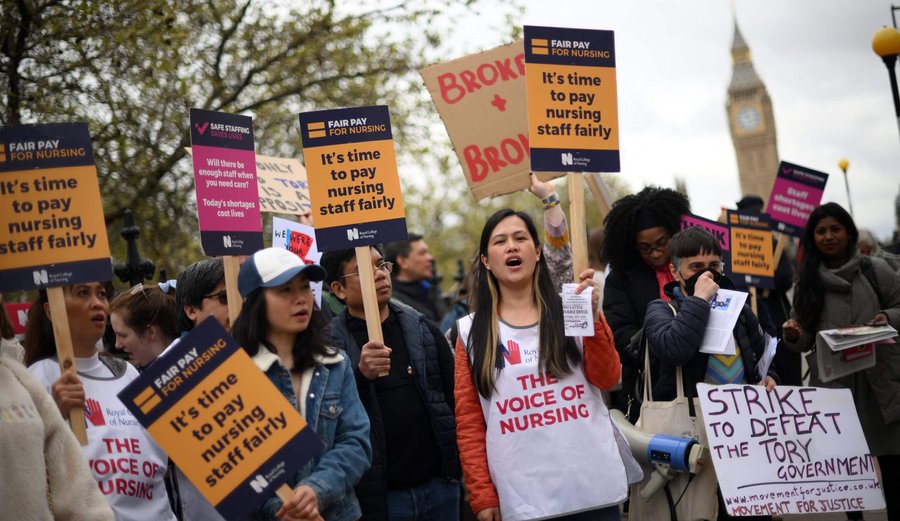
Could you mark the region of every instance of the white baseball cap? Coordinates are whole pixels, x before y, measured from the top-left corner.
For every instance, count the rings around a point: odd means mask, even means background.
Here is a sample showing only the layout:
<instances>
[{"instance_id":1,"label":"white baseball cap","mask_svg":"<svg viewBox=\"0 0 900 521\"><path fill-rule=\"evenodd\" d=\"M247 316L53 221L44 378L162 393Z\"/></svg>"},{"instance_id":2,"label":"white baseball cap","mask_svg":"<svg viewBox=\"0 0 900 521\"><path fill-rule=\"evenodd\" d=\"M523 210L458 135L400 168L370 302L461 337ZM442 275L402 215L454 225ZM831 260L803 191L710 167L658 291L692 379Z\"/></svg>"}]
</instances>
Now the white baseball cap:
<instances>
[{"instance_id":1,"label":"white baseball cap","mask_svg":"<svg viewBox=\"0 0 900 521\"><path fill-rule=\"evenodd\" d=\"M306 264L295 254L285 249L270 247L256 252L241 265L238 277L238 288L242 298L246 298L250 294L257 289L275 287L286 283L299 274L303 273L310 281L316 282L324 280L326 276L326 270L317 264Z\"/></svg>"}]
</instances>

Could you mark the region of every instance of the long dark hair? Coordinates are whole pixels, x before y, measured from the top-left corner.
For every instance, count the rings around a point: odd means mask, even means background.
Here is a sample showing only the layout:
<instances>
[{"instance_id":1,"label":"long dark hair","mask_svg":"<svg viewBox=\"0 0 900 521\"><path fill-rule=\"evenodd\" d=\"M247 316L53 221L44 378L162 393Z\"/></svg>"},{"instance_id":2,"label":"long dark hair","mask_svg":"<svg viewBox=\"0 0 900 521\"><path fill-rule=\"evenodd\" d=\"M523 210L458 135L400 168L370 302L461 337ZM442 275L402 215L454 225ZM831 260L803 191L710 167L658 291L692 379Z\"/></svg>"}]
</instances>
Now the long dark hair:
<instances>
[{"instance_id":1,"label":"long dark hair","mask_svg":"<svg viewBox=\"0 0 900 521\"><path fill-rule=\"evenodd\" d=\"M803 255L798 271L793 303L797 318L802 328L808 331L814 331L818 323L824 306L821 276L819 272L819 266L823 261L823 257L815 245L815 230L821 220L827 217L833 218L845 228L848 235L847 253L849 258L855 250L859 235L857 228L850 214L839 204L831 202L817 207L810 215L800 240L800 245Z\"/></svg>"},{"instance_id":2,"label":"long dark hair","mask_svg":"<svg viewBox=\"0 0 900 521\"><path fill-rule=\"evenodd\" d=\"M489 398L495 388L495 378L503 366L502 347L499 341L498 309L500 302L499 286L495 276L480 262L475 262L472 302L475 311L467 342L467 350L473 361L472 377L477 390L484 398ZM544 255L540 255L532 281L532 295L539 312L539 367L559 377L570 374L574 365L581 361L581 356L573 339L565 336L561 299L550 277ZM532 220L527 214L509 209L503 209L490 216L485 225L479 242L479 256L487 255L490 236L498 224L508 217L515 216L523 220L538 252L541 246L536 228Z\"/></svg>"},{"instance_id":3,"label":"long dark hair","mask_svg":"<svg viewBox=\"0 0 900 521\"><path fill-rule=\"evenodd\" d=\"M51 320L44 311L44 304L48 302L47 290L40 290L37 299L33 302L28 311L23 346L25 350L25 365L30 366L36 362L56 355L55 339Z\"/></svg>"},{"instance_id":4,"label":"long dark hair","mask_svg":"<svg viewBox=\"0 0 900 521\"><path fill-rule=\"evenodd\" d=\"M250 356L255 356L258 352L261 343L272 352L277 353L275 347L267 339L270 326L267 320L267 309L263 289L259 288L251 293L244 301L241 312L232 326L231 334L235 339ZM315 355L328 356L335 353L327 347L329 321L317 307L313 306L308 327L296 336L292 350L294 365L292 371L298 374L307 368L315 365Z\"/></svg>"}]
</instances>

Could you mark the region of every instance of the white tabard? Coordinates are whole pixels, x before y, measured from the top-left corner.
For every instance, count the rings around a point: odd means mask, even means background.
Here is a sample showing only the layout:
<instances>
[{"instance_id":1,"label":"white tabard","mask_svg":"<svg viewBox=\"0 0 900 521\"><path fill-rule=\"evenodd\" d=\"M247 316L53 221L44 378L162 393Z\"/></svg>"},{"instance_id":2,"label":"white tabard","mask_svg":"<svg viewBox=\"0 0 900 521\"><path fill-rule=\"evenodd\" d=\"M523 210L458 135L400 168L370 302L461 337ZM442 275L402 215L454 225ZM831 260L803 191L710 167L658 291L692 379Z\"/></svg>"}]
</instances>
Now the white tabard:
<instances>
[{"instance_id":1,"label":"white tabard","mask_svg":"<svg viewBox=\"0 0 900 521\"><path fill-rule=\"evenodd\" d=\"M164 480L168 460L167 456L119 400L117 394L139 374L130 364L125 373L117 379L96 355L92 358L75 358L79 378L84 387L86 402L84 409L89 444L81 448L94 477L113 510L117 521L176 521L169 503ZM30 366L29 370L49 390L60 375L59 362L54 358L41 360Z\"/></svg>"},{"instance_id":2,"label":"white tabard","mask_svg":"<svg viewBox=\"0 0 900 521\"><path fill-rule=\"evenodd\" d=\"M487 429L486 448L490 475L499 497L503 521L542 519L619 504L627 498L628 486L625 466L618 448L609 414L598 389L588 382L581 365L569 376L559 379L538 370L538 326L514 327L500 321L500 341L504 349L504 366L495 380L496 388L490 399L480 398ZM459 320L459 337L465 345L471 325L471 315ZM582 349L581 338L576 343Z\"/></svg>"}]
</instances>

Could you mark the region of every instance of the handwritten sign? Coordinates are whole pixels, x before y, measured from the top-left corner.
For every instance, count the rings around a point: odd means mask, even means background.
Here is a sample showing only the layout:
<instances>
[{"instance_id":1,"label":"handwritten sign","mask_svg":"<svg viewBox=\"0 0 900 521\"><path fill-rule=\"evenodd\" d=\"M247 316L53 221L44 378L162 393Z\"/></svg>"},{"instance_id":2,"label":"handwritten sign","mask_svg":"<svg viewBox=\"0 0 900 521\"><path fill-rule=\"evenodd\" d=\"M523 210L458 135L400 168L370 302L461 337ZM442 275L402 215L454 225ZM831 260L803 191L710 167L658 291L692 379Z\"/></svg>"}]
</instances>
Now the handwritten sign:
<instances>
[{"instance_id":1,"label":"handwritten sign","mask_svg":"<svg viewBox=\"0 0 900 521\"><path fill-rule=\"evenodd\" d=\"M875 472L875 463L866 443L850 390L781 386L768 393L764 387L734 384L714 386L701 383L697 386L711 454L724 500L729 513L734 516L800 514L880 509L886 506Z\"/></svg>"},{"instance_id":2,"label":"handwritten sign","mask_svg":"<svg viewBox=\"0 0 900 521\"><path fill-rule=\"evenodd\" d=\"M210 316L174 347L170 349L118 395L120 399L211 504L227 519L245 519L248 514L257 509L304 464L322 450L322 444L313 430L220 325Z\"/></svg>"},{"instance_id":3,"label":"handwritten sign","mask_svg":"<svg viewBox=\"0 0 900 521\"><path fill-rule=\"evenodd\" d=\"M529 174L531 170L526 109L525 58L522 39L509 44L447 62L423 68L420 72L453 145L472 194L476 201L486 198L520 191L530 186ZM555 173L539 176L545 181L563 174Z\"/></svg>"},{"instance_id":4,"label":"handwritten sign","mask_svg":"<svg viewBox=\"0 0 900 521\"><path fill-rule=\"evenodd\" d=\"M263 247L252 122L250 117L197 109L190 110L192 154L197 205L202 248L207 255L250 255Z\"/></svg>"},{"instance_id":5,"label":"handwritten sign","mask_svg":"<svg viewBox=\"0 0 900 521\"><path fill-rule=\"evenodd\" d=\"M305 169L299 160L291 158L286 158L256 155L256 170L260 210L266 212L299 215L310 210L309 188Z\"/></svg>"},{"instance_id":6,"label":"handwritten sign","mask_svg":"<svg viewBox=\"0 0 900 521\"><path fill-rule=\"evenodd\" d=\"M316 244L315 231L313 227L273 216L272 224L273 232L272 246L286 249L297 255L306 264L320 263L322 255ZM316 305L321 308L321 303L323 282L310 282Z\"/></svg>"},{"instance_id":7,"label":"handwritten sign","mask_svg":"<svg viewBox=\"0 0 900 521\"><path fill-rule=\"evenodd\" d=\"M614 40L614 32L607 31L524 26L527 77L528 123L531 152L531 167L535 171L620 172L619 138Z\"/></svg>"},{"instance_id":8,"label":"handwritten sign","mask_svg":"<svg viewBox=\"0 0 900 521\"><path fill-rule=\"evenodd\" d=\"M774 254L772 234L769 228L769 217L765 214L745 214L733 211L727 211L727 219L730 228L731 246L731 272L736 276L742 277L747 286L752 286L764 288L774 288Z\"/></svg>"},{"instance_id":9,"label":"handwritten sign","mask_svg":"<svg viewBox=\"0 0 900 521\"><path fill-rule=\"evenodd\" d=\"M768 203L767 212L770 216L776 230L782 232L799 237L805 227L810 214L819 204L828 178L828 174L782 161L779 168Z\"/></svg>"},{"instance_id":10,"label":"handwritten sign","mask_svg":"<svg viewBox=\"0 0 900 521\"><path fill-rule=\"evenodd\" d=\"M0 263L0 292L4 292L62 286L78 283L110 280L112 276L108 239L88 126L83 123L27 125L0 128Z\"/></svg>"},{"instance_id":11,"label":"handwritten sign","mask_svg":"<svg viewBox=\"0 0 900 521\"><path fill-rule=\"evenodd\" d=\"M405 240L407 236L405 216L388 110L386 105L300 113L301 133L309 179L313 219L320 248L325 251Z\"/></svg>"}]
</instances>

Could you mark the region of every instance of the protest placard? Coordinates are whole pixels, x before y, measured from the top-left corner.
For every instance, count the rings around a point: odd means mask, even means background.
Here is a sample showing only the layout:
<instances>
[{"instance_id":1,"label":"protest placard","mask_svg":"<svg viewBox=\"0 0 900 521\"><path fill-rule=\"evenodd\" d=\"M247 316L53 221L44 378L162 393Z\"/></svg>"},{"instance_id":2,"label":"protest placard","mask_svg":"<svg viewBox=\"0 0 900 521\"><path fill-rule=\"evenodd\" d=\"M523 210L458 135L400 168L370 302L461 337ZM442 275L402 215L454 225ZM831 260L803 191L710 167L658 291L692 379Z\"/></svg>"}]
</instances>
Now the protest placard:
<instances>
[{"instance_id":1,"label":"protest placard","mask_svg":"<svg viewBox=\"0 0 900 521\"><path fill-rule=\"evenodd\" d=\"M0 242L0 292L57 287L78 283L111 280L112 270L107 234L88 126L83 123L27 125L0 128L0 228L3 238Z\"/></svg>"},{"instance_id":2,"label":"protest placard","mask_svg":"<svg viewBox=\"0 0 900 521\"><path fill-rule=\"evenodd\" d=\"M295 254L306 264L320 263L322 255L316 244L315 231L311 226L276 217L273 217L272 223L273 233L272 246L289 250ZM321 307L323 281L309 283L313 293L316 305Z\"/></svg>"},{"instance_id":3,"label":"protest placard","mask_svg":"<svg viewBox=\"0 0 900 521\"><path fill-rule=\"evenodd\" d=\"M210 317L195 328L175 346L168 350L120 393L119 398L209 502L228 520L246 519L248 514L256 510L296 473L298 469L322 450L323 446L314 431L214 318Z\"/></svg>"},{"instance_id":4,"label":"protest placard","mask_svg":"<svg viewBox=\"0 0 900 521\"><path fill-rule=\"evenodd\" d=\"M310 210L309 188L305 169L299 160L291 158L286 158L256 155L256 171L260 209L263 212L299 215Z\"/></svg>"},{"instance_id":5,"label":"protest placard","mask_svg":"<svg viewBox=\"0 0 900 521\"><path fill-rule=\"evenodd\" d=\"M766 211L774 224L774 229L797 237L801 235L810 214L819 204L828 178L828 174L790 163L781 161L768 203Z\"/></svg>"},{"instance_id":6,"label":"protest placard","mask_svg":"<svg viewBox=\"0 0 900 521\"><path fill-rule=\"evenodd\" d=\"M699 383L697 387L710 450L723 498L729 513L734 516L803 514L870 510L885 508L881 487L876 478L874 458L870 453L858 419L851 392L846 389L778 386L768 393L764 387L732 384L715 386Z\"/></svg>"},{"instance_id":7,"label":"protest placard","mask_svg":"<svg viewBox=\"0 0 900 521\"><path fill-rule=\"evenodd\" d=\"M229 256L250 255L263 248L259 194L256 177L256 161L251 117L191 108L190 112L192 155L201 243L205 254L211 256Z\"/></svg>"},{"instance_id":8,"label":"protest placard","mask_svg":"<svg viewBox=\"0 0 900 521\"><path fill-rule=\"evenodd\" d=\"M730 230L731 254L731 273L736 277L742 277L746 285L759 288L774 288L774 257L773 238L769 226L769 219L767 214L746 214L729 210L726 215Z\"/></svg>"},{"instance_id":9,"label":"protest placard","mask_svg":"<svg viewBox=\"0 0 900 521\"><path fill-rule=\"evenodd\" d=\"M405 215L387 106L372 106L300 113L300 122L304 156L308 174L312 212L319 248L323 251L405 240L407 236Z\"/></svg>"},{"instance_id":10,"label":"protest placard","mask_svg":"<svg viewBox=\"0 0 900 521\"><path fill-rule=\"evenodd\" d=\"M447 62L423 68L420 72L453 145L472 194L476 201L489 197L516 192L530 187L529 174L531 170L526 108L525 61L522 39L509 44ZM540 176L541 180L546 180L563 174L549 173Z\"/></svg>"},{"instance_id":11,"label":"protest placard","mask_svg":"<svg viewBox=\"0 0 900 521\"><path fill-rule=\"evenodd\" d=\"M529 140L531 151L531 169L537 171L620 172L614 35L612 31L524 26Z\"/></svg>"},{"instance_id":12,"label":"protest placard","mask_svg":"<svg viewBox=\"0 0 900 521\"><path fill-rule=\"evenodd\" d=\"M4 305L8 316L12 322L13 332L17 335L23 335L27 321L27 314L29 309L32 304L29 302L17 302L15 303L8 303Z\"/></svg>"},{"instance_id":13,"label":"protest placard","mask_svg":"<svg viewBox=\"0 0 900 521\"><path fill-rule=\"evenodd\" d=\"M727 277L731 278L732 274L731 269L731 239L729 227L725 224L714 221L692 214L684 214L681 219L680 230L682 231L688 228L698 226L705 229L717 239L722 250L722 260L723 274Z\"/></svg>"}]
</instances>

